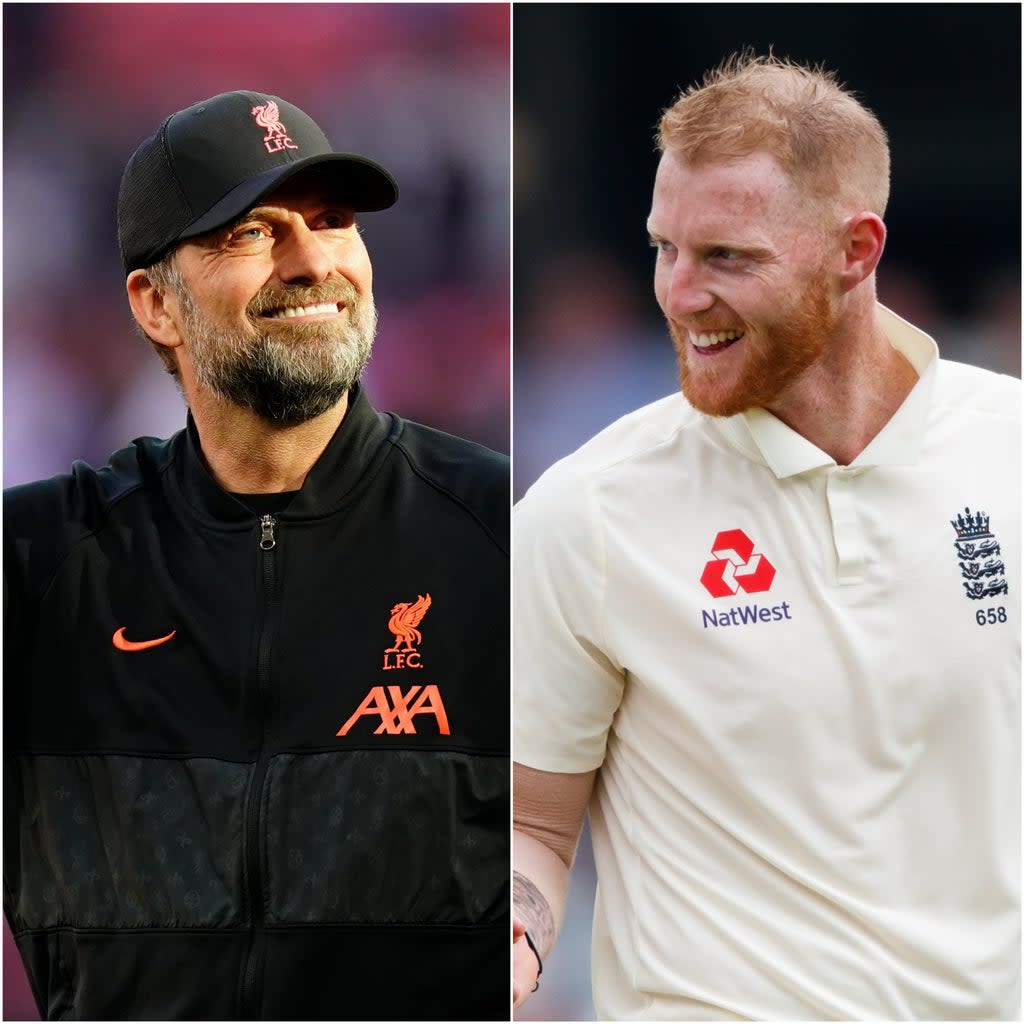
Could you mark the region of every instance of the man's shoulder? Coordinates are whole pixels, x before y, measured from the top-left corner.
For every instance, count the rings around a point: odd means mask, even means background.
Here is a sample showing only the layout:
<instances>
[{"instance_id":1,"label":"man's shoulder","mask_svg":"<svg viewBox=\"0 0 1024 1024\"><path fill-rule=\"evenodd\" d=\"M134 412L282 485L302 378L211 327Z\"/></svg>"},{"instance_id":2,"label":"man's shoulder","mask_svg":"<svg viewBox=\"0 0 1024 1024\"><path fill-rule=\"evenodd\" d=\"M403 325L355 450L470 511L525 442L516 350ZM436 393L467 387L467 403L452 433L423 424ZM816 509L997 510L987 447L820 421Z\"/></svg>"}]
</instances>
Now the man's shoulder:
<instances>
[{"instance_id":1,"label":"man's shoulder","mask_svg":"<svg viewBox=\"0 0 1024 1024\"><path fill-rule=\"evenodd\" d=\"M644 406L616 420L572 453L552 465L538 480L526 495L575 490L640 459L651 456L687 431L703 429L707 420L691 406L679 392Z\"/></svg>"},{"instance_id":2,"label":"man's shoulder","mask_svg":"<svg viewBox=\"0 0 1024 1024\"><path fill-rule=\"evenodd\" d=\"M1021 381L1017 378L971 365L943 359L938 363L937 384L934 402L935 411L943 417L961 419L966 423L972 421L1002 421L1008 423L1020 423Z\"/></svg>"},{"instance_id":3,"label":"man's shoulder","mask_svg":"<svg viewBox=\"0 0 1024 1024\"><path fill-rule=\"evenodd\" d=\"M508 456L471 441L410 420L399 419L401 429L392 436L391 442L401 453L410 469L425 485L463 508L491 533L502 547L507 548L508 520L510 489L510 461Z\"/></svg>"},{"instance_id":4,"label":"man's shoulder","mask_svg":"<svg viewBox=\"0 0 1024 1024\"><path fill-rule=\"evenodd\" d=\"M16 539L38 537L48 534L68 540L98 530L121 501L146 486L147 481L157 478L169 461L172 442L144 436L115 452L105 466L97 468L83 461L74 462L69 473L9 487L4 490L4 514L5 532Z\"/></svg>"}]
</instances>

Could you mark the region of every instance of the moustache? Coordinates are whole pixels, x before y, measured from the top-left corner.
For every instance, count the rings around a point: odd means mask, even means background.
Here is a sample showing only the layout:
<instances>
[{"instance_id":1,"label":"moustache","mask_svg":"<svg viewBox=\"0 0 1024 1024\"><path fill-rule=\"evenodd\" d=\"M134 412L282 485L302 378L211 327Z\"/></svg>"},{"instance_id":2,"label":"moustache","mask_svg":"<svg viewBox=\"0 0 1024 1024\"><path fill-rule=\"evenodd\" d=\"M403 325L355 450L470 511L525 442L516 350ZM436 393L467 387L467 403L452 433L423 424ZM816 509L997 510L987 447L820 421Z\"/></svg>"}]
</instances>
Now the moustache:
<instances>
[{"instance_id":1,"label":"moustache","mask_svg":"<svg viewBox=\"0 0 1024 1024\"><path fill-rule=\"evenodd\" d=\"M343 279L312 286L288 286L261 289L247 304L246 313L253 321L267 311L290 305L310 306L325 303L341 303L348 307L350 311L356 309L361 300L358 292L352 282Z\"/></svg>"}]
</instances>

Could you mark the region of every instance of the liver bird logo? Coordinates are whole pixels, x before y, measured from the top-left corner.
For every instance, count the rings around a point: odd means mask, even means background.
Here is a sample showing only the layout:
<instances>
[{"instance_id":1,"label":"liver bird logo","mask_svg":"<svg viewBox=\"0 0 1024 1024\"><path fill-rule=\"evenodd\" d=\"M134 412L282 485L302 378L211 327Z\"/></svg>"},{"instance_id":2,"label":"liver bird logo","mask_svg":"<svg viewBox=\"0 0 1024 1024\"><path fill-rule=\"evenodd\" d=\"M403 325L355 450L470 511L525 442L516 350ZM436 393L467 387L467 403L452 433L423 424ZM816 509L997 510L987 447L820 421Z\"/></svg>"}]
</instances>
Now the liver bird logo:
<instances>
[{"instance_id":1,"label":"liver bird logo","mask_svg":"<svg viewBox=\"0 0 1024 1024\"><path fill-rule=\"evenodd\" d=\"M289 137L286 128L280 120L280 111L276 101L268 100L265 104L253 106L251 112L259 126L266 129L267 133L263 140L268 152L275 152L281 149L298 149Z\"/></svg>"},{"instance_id":2,"label":"liver bird logo","mask_svg":"<svg viewBox=\"0 0 1024 1024\"><path fill-rule=\"evenodd\" d=\"M267 135L283 135L288 133L280 120L280 114L278 104L271 100L265 104L254 106L251 111L258 125L269 130Z\"/></svg>"},{"instance_id":3,"label":"liver bird logo","mask_svg":"<svg viewBox=\"0 0 1024 1024\"><path fill-rule=\"evenodd\" d=\"M391 610L391 616L387 627L394 636L394 645L386 649L387 652L411 652L422 642L422 634L417 628L432 603L430 594L418 596L416 602L404 602L396 604Z\"/></svg>"}]
</instances>

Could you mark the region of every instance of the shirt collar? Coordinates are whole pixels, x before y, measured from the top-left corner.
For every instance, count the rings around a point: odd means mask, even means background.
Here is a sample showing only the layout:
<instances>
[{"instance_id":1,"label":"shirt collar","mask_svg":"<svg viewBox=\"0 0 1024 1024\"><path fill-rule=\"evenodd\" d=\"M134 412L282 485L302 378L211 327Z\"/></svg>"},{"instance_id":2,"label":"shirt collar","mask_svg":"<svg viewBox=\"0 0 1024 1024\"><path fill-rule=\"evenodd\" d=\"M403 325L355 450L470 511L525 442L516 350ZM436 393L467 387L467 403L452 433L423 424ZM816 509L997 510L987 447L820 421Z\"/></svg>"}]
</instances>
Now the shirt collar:
<instances>
[{"instance_id":1,"label":"shirt collar","mask_svg":"<svg viewBox=\"0 0 1024 1024\"><path fill-rule=\"evenodd\" d=\"M888 422L851 464L851 469L883 465L907 465L916 462L921 451L934 385L938 356L937 346L932 338L880 304L877 308L881 325L891 345L906 357L918 374L917 383ZM822 467L835 466L835 460L765 409L755 408L735 416L710 419L731 444L752 460L769 466L778 478L793 476Z\"/></svg>"}]
</instances>

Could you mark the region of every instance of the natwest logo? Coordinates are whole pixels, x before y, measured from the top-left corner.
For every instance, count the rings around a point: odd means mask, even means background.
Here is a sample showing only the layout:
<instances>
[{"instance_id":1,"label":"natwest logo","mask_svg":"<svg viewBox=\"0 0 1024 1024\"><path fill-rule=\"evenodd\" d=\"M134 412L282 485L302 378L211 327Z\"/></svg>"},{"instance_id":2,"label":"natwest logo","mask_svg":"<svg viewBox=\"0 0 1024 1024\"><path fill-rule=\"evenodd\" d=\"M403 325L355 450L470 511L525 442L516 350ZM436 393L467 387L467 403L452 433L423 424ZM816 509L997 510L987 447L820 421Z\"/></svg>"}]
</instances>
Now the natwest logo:
<instances>
[{"instance_id":1,"label":"natwest logo","mask_svg":"<svg viewBox=\"0 0 1024 1024\"><path fill-rule=\"evenodd\" d=\"M734 596L741 588L747 594L769 591L777 571L764 555L754 552L754 544L742 530L733 529L720 532L716 537L711 550L715 558L706 564L701 577L701 583L714 598Z\"/></svg>"}]
</instances>

